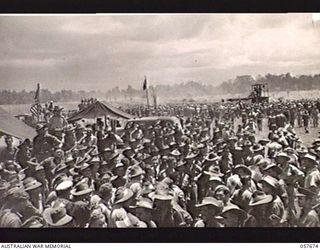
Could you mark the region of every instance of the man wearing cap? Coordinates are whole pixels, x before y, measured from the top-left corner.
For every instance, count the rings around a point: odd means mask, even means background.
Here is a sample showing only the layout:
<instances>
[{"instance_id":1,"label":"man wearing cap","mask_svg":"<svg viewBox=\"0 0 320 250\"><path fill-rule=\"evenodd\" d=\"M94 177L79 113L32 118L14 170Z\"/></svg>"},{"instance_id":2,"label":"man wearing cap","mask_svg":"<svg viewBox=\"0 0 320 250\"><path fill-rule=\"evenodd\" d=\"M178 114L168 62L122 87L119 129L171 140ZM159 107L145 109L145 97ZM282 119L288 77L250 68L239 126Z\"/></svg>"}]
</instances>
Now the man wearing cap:
<instances>
[{"instance_id":1,"label":"man wearing cap","mask_svg":"<svg viewBox=\"0 0 320 250\"><path fill-rule=\"evenodd\" d=\"M78 143L81 144L85 145L86 147L90 148L96 145L97 145L97 138L93 133L93 131L91 127L88 127L86 130L86 135L82 138L80 139L82 140L78 140Z\"/></svg>"},{"instance_id":2,"label":"man wearing cap","mask_svg":"<svg viewBox=\"0 0 320 250\"><path fill-rule=\"evenodd\" d=\"M168 164L168 156L162 156L160 160L156 157L153 158L153 162L152 167L154 168L155 172L155 178L156 180L160 180L166 177L166 171Z\"/></svg>"},{"instance_id":3,"label":"man wearing cap","mask_svg":"<svg viewBox=\"0 0 320 250\"><path fill-rule=\"evenodd\" d=\"M159 182L156 187L156 188L155 192L149 194L149 197L153 199L154 204L153 217L155 222L158 227L182 227L186 226L186 223L182 214L177 210L173 208L173 198L174 198L170 193L170 192L169 188L167 184L163 182Z\"/></svg>"},{"instance_id":4,"label":"man wearing cap","mask_svg":"<svg viewBox=\"0 0 320 250\"><path fill-rule=\"evenodd\" d=\"M304 110L302 113L303 124L304 126L305 132L306 134L309 133L309 129L308 131L309 125L310 115L308 111L309 110Z\"/></svg>"},{"instance_id":5,"label":"man wearing cap","mask_svg":"<svg viewBox=\"0 0 320 250\"><path fill-rule=\"evenodd\" d=\"M179 209L182 213L187 215L187 217L192 217L188 213L186 209L186 200L184 191L177 185L177 181L176 176L170 176L172 177L167 177L162 180L162 182L166 183L168 186L174 198L173 201L175 206L175 202L180 208Z\"/></svg>"},{"instance_id":6,"label":"man wearing cap","mask_svg":"<svg viewBox=\"0 0 320 250\"><path fill-rule=\"evenodd\" d=\"M298 188L296 192L297 202L300 209L296 215L297 220L296 223L298 227L318 227L320 226L320 222L318 213L314 210L313 206L315 205L315 201L318 197L316 192L315 194L312 190L304 188Z\"/></svg>"},{"instance_id":7,"label":"man wearing cap","mask_svg":"<svg viewBox=\"0 0 320 250\"><path fill-rule=\"evenodd\" d=\"M198 164L201 165L204 161L204 159L208 152L208 148L206 144L202 143L201 143L197 145L197 149L199 150L199 153L197 157L196 158Z\"/></svg>"},{"instance_id":8,"label":"man wearing cap","mask_svg":"<svg viewBox=\"0 0 320 250\"><path fill-rule=\"evenodd\" d=\"M233 164L232 159L232 155L229 150L225 147L221 149L219 153L219 150L218 153L221 157L221 160L219 162L220 167L223 173L229 171Z\"/></svg>"},{"instance_id":9,"label":"man wearing cap","mask_svg":"<svg viewBox=\"0 0 320 250\"><path fill-rule=\"evenodd\" d=\"M33 154L37 159L40 162L52 156L53 149L57 147L63 143L55 137L49 134L48 133L47 127L44 125L38 124L36 128L37 133L38 133L36 137L34 137L33 142Z\"/></svg>"},{"instance_id":10,"label":"man wearing cap","mask_svg":"<svg viewBox=\"0 0 320 250\"><path fill-rule=\"evenodd\" d=\"M54 156L50 157L46 159L40 163L44 168L46 173L46 176L49 182L51 182L51 181L54 176L55 171L60 168L60 167L65 166L64 155L64 151L61 149L56 149L54 152Z\"/></svg>"},{"instance_id":11,"label":"man wearing cap","mask_svg":"<svg viewBox=\"0 0 320 250\"><path fill-rule=\"evenodd\" d=\"M202 165L202 169L201 174L196 177L197 182L198 186L198 190L199 200L201 200L205 196L208 191L211 177L217 177L219 178L224 176L220 169L218 162L220 158L216 154L212 153L206 157L204 162Z\"/></svg>"},{"instance_id":12,"label":"man wearing cap","mask_svg":"<svg viewBox=\"0 0 320 250\"><path fill-rule=\"evenodd\" d=\"M110 148L106 148L101 152L102 154L102 160L106 161L108 164L108 169L112 170L116 165L117 164L119 155L120 155L119 152ZM131 159L133 159L132 157Z\"/></svg>"},{"instance_id":13,"label":"man wearing cap","mask_svg":"<svg viewBox=\"0 0 320 250\"><path fill-rule=\"evenodd\" d=\"M29 218L33 216L41 216L41 215L38 209L34 207L30 200L30 196L29 195L23 188L19 187L11 187L7 192L4 197L5 201L2 207L3 210L8 209L13 213L17 215L21 221L22 223Z\"/></svg>"},{"instance_id":14,"label":"man wearing cap","mask_svg":"<svg viewBox=\"0 0 320 250\"><path fill-rule=\"evenodd\" d=\"M184 192L186 197L187 207L188 211L194 216L196 212L195 209L195 205L198 201L199 197L198 196L198 179L200 175L201 177L201 172L202 170L200 166L192 163L192 158L190 162L188 159L185 169L186 170L182 181L181 188Z\"/></svg>"},{"instance_id":15,"label":"man wearing cap","mask_svg":"<svg viewBox=\"0 0 320 250\"><path fill-rule=\"evenodd\" d=\"M218 200L222 201L224 205L225 206L231 203L231 193L228 187L224 185L218 185L215 189L213 193L213 197L217 199Z\"/></svg>"},{"instance_id":16,"label":"man wearing cap","mask_svg":"<svg viewBox=\"0 0 320 250\"><path fill-rule=\"evenodd\" d=\"M233 188L235 188L233 194L232 192L231 202L246 211L249 211L249 203L251 199L251 197L253 193L256 189L254 184L252 184L252 181L251 176L249 172L246 175L244 170L243 172L235 171L239 173L240 181L240 186L238 185Z\"/></svg>"},{"instance_id":17,"label":"man wearing cap","mask_svg":"<svg viewBox=\"0 0 320 250\"><path fill-rule=\"evenodd\" d=\"M130 207L133 211L134 215L140 220L139 223L139 227L141 227L156 228L157 226L155 222L154 222L152 217L153 205L153 201L149 198L140 197L136 202L136 205L134 206L130 206Z\"/></svg>"},{"instance_id":18,"label":"man wearing cap","mask_svg":"<svg viewBox=\"0 0 320 250\"><path fill-rule=\"evenodd\" d=\"M42 186L42 183L41 183L34 178L32 177L27 177L23 182L24 190L29 194L30 200L34 207L41 213L43 212L44 204L44 200L43 193L45 193L41 190Z\"/></svg>"},{"instance_id":19,"label":"man wearing cap","mask_svg":"<svg viewBox=\"0 0 320 250\"><path fill-rule=\"evenodd\" d=\"M260 110L260 112L258 112L257 117L257 121L258 129L261 133L262 129L263 119L263 114Z\"/></svg>"},{"instance_id":20,"label":"man wearing cap","mask_svg":"<svg viewBox=\"0 0 320 250\"><path fill-rule=\"evenodd\" d=\"M79 142L87 135L85 134L86 128L83 123L77 123L75 126L75 134L77 142Z\"/></svg>"},{"instance_id":21,"label":"man wearing cap","mask_svg":"<svg viewBox=\"0 0 320 250\"><path fill-rule=\"evenodd\" d=\"M267 149L267 153L268 157L272 159L281 151L282 147L283 146L279 143L278 142L279 137L276 135L271 135L273 136L269 137L270 141L271 142L266 145Z\"/></svg>"},{"instance_id":22,"label":"man wearing cap","mask_svg":"<svg viewBox=\"0 0 320 250\"><path fill-rule=\"evenodd\" d=\"M5 148L1 150L0 155L0 162L4 162L8 160L14 160L17 149L13 144L13 137L8 135L7 134L4 138L5 140L6 146Z\"/></svg>"},{"instance_id":23,"label":"man wearing cap","mask_svg":"<svg viewBox=\"0 0 320 250\"><path fill-rule=\"evenodd\" d=\"M204 198L200 204L196 204L196 206L199 210L199 215L200 219L195 223L194 227L222 227L217 218L220 214L222 212L223 206L223 202L212 197L204 197Z\"/></svg>"},{"instance_id":24,"label":"man wearing cap","mask_svg":"<svg viewBox=\"0 0 320 250\"><path fill-rule=\"evenodd\" d=\"M51 207L46 208L43 213L43 217L45 220L49 228L68 228L73 227L75 226L74 222L74 218L70 215L68 213L65 207L58 203L56 204L55 204Z\"/></svg>"},{"instance_id":25,"label":"man wearing cap","mask_svg":"<svg viewBox=\"0 0 320 250\"><path fill-rule=\"evenodd\" d=\"M275 118L275 121L278 128L282 128L284 127L286 122L287 122L286 119L285 115L281 112L282 113L277 114Z\"/></svg>"},{"instance_id":26,"label":"man wearing cap","mask_svg":"<svg viewBox=\"0 0 320 250\"><path fill-rule=\"evenodd\" d=\"M167 163L167 169L166 167L164 176L166 177L173 176L177 174L176 171L177 161L175 157L171 156L169 156L167 161L168 165Z\"/></svg>"},{"instance_id":27,"label":"man wearing cap","mask_svg":"<svg viewBox=\"0 0 320 250\"><path fill-rule=\"evenodd\" d=\"M77 145L77 142L74 130L75 128L70 124L69 124L64 128L65 134L63 144L62 149L63 147L63 150L67 152L67 151L71 152L73 148Z\"/></svg>"},{"instance_id":28,"label":"man wearing cap","mask_svg":"<svg viewBox=\"0 0 320 250\"><path fill-rule=\"evenodd\" d=\"M244 152L242 147L238 146L236 146L232 151L231 149L232 157L232 162L234 166L240 164L244 164Z\"/></svg>"},{"instance_id":29,"label":"man wearing cap","mask_svg":"<svg viewBox=\"0 0 320 250\"><path fill-rule=\"evenodd\" d=\"M33 216L31 217L24 222L21 226L23 228L46 228L47 226L47 224L43 217L37 216Z\"/></svg>"},{"instance_id":30,"label":"man wearing cap","mask_svg":"<svg viewBox=\"0 0 320 250\"><path fill-rule=\"evenodd\" d=\"M29 139L25 139L18 147L18 149L15 156L15 160L22 168L26 168L28 166L27 162L31 159L31 142Z\"/></svg>"},{"instance_id":31,"label":"man wearing cap","mask_svg":"<svg viewBox=\"0 0 320 250\"><path fill-rule=\"evenodd\" d=\"M314 190L315 191L319 191L320 179L320 172L318 168L318 162L315 155L310 154L306 154L302 159L301 169L303 170L306 176L305 178L304 185L305 188Z\"/></svg>"},{"instance_id":32,"label":"man wearing cap","mask_svg":"<svg viewBox=\"0 0 320 250\"><path fill-rule=\"evenodd\" d=\"M271 215L272 215L271 209L272 203L273 198L272 195L268 195L261 191L257 190L252 195L251 199L249 203L250 208L249 210L249 214L248 218L245 223L245 226L250 227L271 227L273 226L272 219Z\"/></svg>"},{"instance_id":33,"label":"man wearing cap","mask_svg":"<svg viewBox=\"0 0 320 250\"><path fill-rule=\"evenodd\" d=\"M144 177L145 171L141 168L140 164L136 164L138 165L135 165L130 168L127 176L128 180L127 186L135 195L135 197L138 197L142 189L142 180Z\"/></svg>"},{"instance_id":34,"label":"man wearing cap","mask_svg":"<svg viewBox=\"0 0 320 250\"><path fill-rule=\"evenodd\" d=\"M98 209L95 209L91 212L90 217L87 228L107 228L106 218L104 214Z\"/></svg>"},{"instance_id":35,"label":"man wearing cap","mask_svg":"<svg viewBox=\"0 0 320 250\"><path fill-rule=\"evenodd\" d=\"M118 162L112 170L112 175L113 173L114 177L111 181L113 187L118 188L124 186L127 182L126 176L126 172L127 170L125 166L122 162Z\"/></svg>"},{"instance_id":36,"label":"man wearing cap","mask_svg":"<svg viewBox=\"0 0 320 250\"><path fill-rule=\"evenodd\" d=\"M113 150L115 150L117 142L117 139L114 133L110 130L106 131L105 130L105 134L103 131L98 131L96 135L97 135L97 143L99 151L100 153L103 149L107 148L111 148Z\"/></svg>"},{"instance_id":37,"label":"man wearing cap","mask_svg":"<svg viewBox=\"0 0 320 250\"><path fill-rule=\"evenodd\" d=\"M5 205L7 201L5 199L8 193L7 193L10 188L10 183L2 179L0 181L0 204L1 208L0 215L0 227L15 228L20 228L22 223L20 218L20 214L16 213L10 209L12 208L10 207L6 208Z\"/></svg>"},{"instance_id":38,"label":"man wearing cap","mask_svg":"<svg viewBox=\"0 0 320 250\"><path fill-rule=\"evenodd\" d=\"M87 224L90 218L90 200L92 195L93 189L89 182L88 178L84 178L75 184L70 192L72 196L72 200L73 202L70 215L71 214L72 215L74 219L74 223L76 227L85 227Z\"/></svg>"},{"instance_id":39,"label":"man wearing cap","mask_svg":"<svg viewBox=\"0 0 320 250\"><path fill-rule=\"evenodd\" d=\"M50 132L57 128L64 129L67 125L68 123L64 116L63 117L62 112L63 108L58 106L55 106L53 110L53 115L49 120L48 124L48 128Z\"/></svg>"},{"instance_id":40,"label":"man wearing cap","mask_svg":"<svg viewBox=\"0 0 320 250\"><path fill-rule=\"evenodd\" d=\"M242 209L238 207L238 206L231 203L228 204L223 207L223 209L221 215L222 218L221 222L223 225L223 227L242 227L248 216L246 212Z\"/></svg>"},{"instance_id":41,"label":"man wearing cap","mask_svg":"<svg viewBox=\"0 0 320 250\"><path fill-rule=\"evenodd\" d=\"M239 164L233 169L232 170L232 175L227 179L226 184L230 190L232 194L236 189L240 189L245 183L246 188L244 189L248 189L251 193L257 190L256 185L252 179L252 172L247 166L243 164Z\"/></svg>"},{"instance_id":42,"label":"man wearing cap","mask_svg":"<svg viewBox=\"0 0 320 250\"><path fill-rule=\"evenodd\" d=\"M282 191L279 183L278 180L270 176L264 176L262 180L260 182L261 186L261 190L266 194L268 195L272 195L273 198L271 208L271 217L273 225L273 226L277 227L281 226L286 222L285 213L285 207L283 202L280 197Z\"/></svg>"},{"instance_id":43,"label":"man wearing cap","mask_svg":"<svg viewBox=\"0 0 320 250\"><path fill-rule=\"evenodd\" d=\"M130 138L131 140L134 139L139 140L143 138L143 131L140 127L138 123L136 123L133 125L133 129L130 134Z\"/></svg>"},{"instance_id":44,"label":"man wearing cap","mask_svg":"<svg viewBox=\"0 0 320 250\"><path fill-rule=\"evenodd\" d=\"M112 208L110 214L110 216L108 222L109 228L115 228L119 227L119 223L123 222L127 219L129 206L132 205L132 199L131 199L134 195L134 194L130 189L122 187L121 187L116 190L114 197L114 200L112 204Z\"/></svg>"},{"instance_id":45,"label":"man wearing cap","mask_svg":"<svg viewBox=\"0 0 320 250\"><path fill-rule=\"evenodd\" d=\"M48 195L49 191L49 183L46 177L46 174L43 166L39 164L34 168L33 176L36 180L42 184L41 190L42 192L43 197L46 197Z\"/></svg>"},{"instance_id":46,"label":"man wearing cap","mask_svg":"<svg viewBox=\"0 0 320 250\"><path fill-rule=\"evenodd\" d=\"M11 160L9 160L4 163L0 163L0 177L1 177L5 180L12 183L13 185L13 182L19 182L18 174L21 170L21 167L13 161Z\"/></svg>"},{"instance_id":47,"label":"man wearing cap","mask_svg":"<svg viewBox=\"0 0 320 250\"><path fill-rule=\"evenodd\" d=\"M304 177L304 173L297 167L294 165L290 163L291 159L287 153L281 152L280 153L276 155L276 163L278 167L282 169L282 174L281 172L280 178L284 180L288 184L294 184L295 182L303 177Z\"/></svg>"},{"instance_id":48,"label":"man wearing cap","mask_svg":"<svg viewBox=\"0 0 320 250\"><path fill-rule=\"evenodd\" d=\"M71 213L72 203L70 193L73 183L72 178L69 177L65 174L58 174L52 181L52 190L53 190L48 196L46 203L50 205L57 203L64 204L64 205L69 213Z\"/></svg>"},{"instance_id":49,"label":"man wearing cap","mask_svg":"<svg viewBox=\"0 0 320 250\"><path fill-rule=\"evenodd\" d=\"M19 215L11 211L11 209L2 209L0 212L0 227L7 228L20 228L22 227L22 223L20 218Z\"/></svg>"},{"instance_id":50,"label":"man wearing cap","mask_svg":"<svg viewBox=\"0 0 320 250\"><path fill-rule=\"evenodd\" d=\"M271 130L277 127L276 122L276 117L274 113L273 112L269 115L268 120L269 130Z\"/></svg>"},{"instance_id":51,"label":"man wearing cap","mask_svg":"<svg viewBox=\"0 0 320 250\"><path fill-rule=\"evenodd\" d=\"M107 220L108 221L109 221L112 207L111 199L112 199L114 191L114 189L111 183L104 183L99 187L98 194L101 199L99 202L99 207L101 211L105 216Z\"/></svg>"},{"instance_id":52,"label":"man wearing cap","mask_svg":"<svg viewBox=\"0 0 320 250\"><path fill-rule=\"evenodd\" d=\"M94 163L93 164L89 162L84 162L80 164L79 175L80 173L80 178L81 180L86 182L90 187L90 188L94 189L96 184L96 176L94 176L95 170L94 171L95 166L99 166L98 164Z\"/></svg>"}]
</instances>

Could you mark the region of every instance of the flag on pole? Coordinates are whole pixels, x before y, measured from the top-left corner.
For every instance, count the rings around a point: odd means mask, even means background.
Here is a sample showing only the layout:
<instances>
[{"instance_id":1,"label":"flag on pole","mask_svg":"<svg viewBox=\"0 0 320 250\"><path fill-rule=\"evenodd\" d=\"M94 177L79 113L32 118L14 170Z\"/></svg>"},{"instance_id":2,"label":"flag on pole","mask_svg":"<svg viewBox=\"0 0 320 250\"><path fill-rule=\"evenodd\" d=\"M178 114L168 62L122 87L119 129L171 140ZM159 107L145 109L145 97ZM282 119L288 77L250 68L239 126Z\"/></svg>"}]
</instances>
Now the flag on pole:
<instances>
[{"instance_id":1,"label":"flag on pole","mask_svg":"<svg viewBox=\"0 0 320 250\"><path fill-rule=\"evenodd\" d=\"M35 103L37 104L33 104L30 109L30 111L34 116L39 117L42 111L42 107L40 103Z\"/></svg>"},{"instance_id":2,"label":"flag on pole","mask_svg":"<svg viewBox=\"0 0 320 250\"><path fill-rule=\"evenodd\" d=\"M148 109L150 107L149 100L148 92L147 79L145 75L145 78L143 82L143 91L145 91L146 95Z\"/></svg>"},{"instance_id":3,"label":"flag on pole","mask_svg":"<svg viewBox=\"0 0 320 250\"><path fill-rule=\"evenodd\" d=\"M32 105L30 109L30 112L39 119L40 114L41 116L42 111L42 107L40 103L40 85L38 82L37 87L34 99L35 103L35 104Z\"/></svg>"},{"instance_id":4,"label":"flag on pole","mask_svg":"<svg viewBox=\"0 0 320 250\"><path fill-rule=\"evenodd\" d=\"M37 88L34 99L35 99L35 103L39 103L40 101L39 96L40 98L40 85L38 82L37 87Z\"/></svg>"},{"instance_id":5,"label":"flag on pole","mask_svg":"<svg viewBox=\"0 0 320 250\"><path fill-rule=\"evenodd\" d=\"M155 94L153 96L154 105L154 109L157 109L157 98Z\"/></svg>"},{"instance_id":6,"label":"flag on pole","mask_svg":"<svg viewBox=\"0 0 320 250\"><path fill-rule=\"evenodd\" d=\"M143 82L143 90L145 91L147 88L147 79L146 76Z\"/></svg>"}]
</instances>

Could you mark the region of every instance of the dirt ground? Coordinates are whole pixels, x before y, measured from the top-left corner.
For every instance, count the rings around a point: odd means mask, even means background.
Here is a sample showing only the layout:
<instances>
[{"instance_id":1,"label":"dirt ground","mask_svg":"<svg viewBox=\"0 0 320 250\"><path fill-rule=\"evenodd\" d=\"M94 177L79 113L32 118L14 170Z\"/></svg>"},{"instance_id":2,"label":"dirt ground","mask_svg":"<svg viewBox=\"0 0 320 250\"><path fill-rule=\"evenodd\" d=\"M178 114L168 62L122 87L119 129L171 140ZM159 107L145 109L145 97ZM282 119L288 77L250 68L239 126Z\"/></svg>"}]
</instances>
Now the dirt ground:
<instances>
[{"instance_id":1,"label":"dirt ground","mask_svg":"<svg viewBox=\"0 0 320 250\"><path fill-rule=\"evenodd\" d=\"M294 129L297 134L297 135L301 140L303 145L307 147L311 145L314 140L320 136L319 132L320 130L320 128L317 128L309 127L309 132L310 133L306 134L304 128L298 128L297 125ZM267 139L269 131L267 125L267 119L264 119L263 122L263 131L259 132L257 132L257 141L264 138Z\"/></svg>"},{"instance_id":2,"label":"dirt ground","mask_svg":"<svg viewBox=\"0 0 320 250\"><path fill-rule=\"evenodd\" d=\"M304 128L299 128L295 127L295 130L297 134L302 141L304 146L309 146L314 140L320 136L319 132L320 128L309 128L309 134L305 134ZM24 113L28 113L30 109L30 105L1 105L2 107L8 111L13 115L21 114ZM267 138L269 130L268 131L267 123L267 119L264 119L263 124L263 131L261 132L257 132L257 140L259 140L263 138ZM66 110L71 109L77 109L77 103L75 102L71 102L69 103L58 103L58 105L62 105ZM240 119L235 122L235 129L238 123L240 123Z\"/></svg>"}]
</instances>

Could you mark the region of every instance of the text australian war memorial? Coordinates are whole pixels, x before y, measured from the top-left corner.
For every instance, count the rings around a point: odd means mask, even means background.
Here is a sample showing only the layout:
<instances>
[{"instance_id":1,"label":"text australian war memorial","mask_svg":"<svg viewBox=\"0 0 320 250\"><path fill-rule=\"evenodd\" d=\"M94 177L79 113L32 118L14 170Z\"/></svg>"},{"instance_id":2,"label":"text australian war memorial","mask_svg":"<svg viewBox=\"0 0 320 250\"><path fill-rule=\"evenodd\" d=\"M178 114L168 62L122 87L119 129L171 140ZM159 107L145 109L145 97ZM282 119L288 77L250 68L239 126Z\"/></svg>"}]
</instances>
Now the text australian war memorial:
<instances>
[{"instance_id":1,"label":"text australian war memorial","mask_svg":"<svg viewBox=\"0 0 320 250\"><path fill-rule=\"evenodd\" d=\"M0 228L182 228L205 227L213 228L234 227L320 227L320 97L319 92L320 74L314 71L318 62L315 57L304 58L309 52L310 44L317 42L320 36L310 15L255 15L227 15L154 16L84 17L59 17L54 25L49 17L35 17L21 21L23 17L0 17L0 26L15 28L3 30L7 38L2 43L7 52L0 66L0 72L4 72L0 90ZM284 52L277 39L287 42L286 50L301 48L301 55ZM225 81L219 85L207 84L211 78L229 79L234 75L234 80ZM23 45L14 33L19 31L26 26L30 33L21 33L25 40ZM19 85L22 76L30 82L30 91ZM182 79L205 79L185 81L180 84L170 82L166 77L173 78L177 83ZM101 46L101 40L109 37L110 47ZM238 36L243 38L243 45L231 42ZM201 32L189 31L189 26L197 26ZM63 44L56 40L52 34L58 34ZM248 25L260 32L248 32ZM209 25L220 24L217 31ZM147 22L153 32L141 24ZM172 27L178 27L181 32L173 32ZM169 84L152 84L164 80ZM297 39L285 40L288 35ZM148 76L141 75L142 67ZM92 44L96 50L87 50ZM255 77L246 72L256 72ZM306 62L300 69L299 62ZM77 90L83 87L89 91Z\"/></svg>"}]
</instances>

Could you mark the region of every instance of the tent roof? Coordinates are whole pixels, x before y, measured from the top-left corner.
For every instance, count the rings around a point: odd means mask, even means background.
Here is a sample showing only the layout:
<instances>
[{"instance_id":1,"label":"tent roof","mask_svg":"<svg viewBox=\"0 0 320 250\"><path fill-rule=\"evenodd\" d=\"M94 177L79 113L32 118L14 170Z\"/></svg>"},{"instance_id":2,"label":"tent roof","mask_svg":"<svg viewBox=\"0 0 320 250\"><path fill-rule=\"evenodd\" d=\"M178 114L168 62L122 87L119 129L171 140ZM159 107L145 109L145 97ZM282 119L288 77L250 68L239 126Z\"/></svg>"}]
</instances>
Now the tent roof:
<instances>
[{"instance_id":1,"label":"tent roof","mask_svg":"<svg viewBox=\"0 0 320 250\"><path fill-rule=\"evenodd\" d=\"M20 139L24 139L29 138L31 139L36 136L36 130L32 128L16 118L14 118L11 114L1 107L0 108L0 130L2 133L16 137Z\"/></svg>"},{"instance_id":2,"label":"tent roof","mask_svg":"<svg viewBox=\"0 0 320 250\"><path fill-rule=\"evenodd\" d=\"M109 104L102 102L98 101L94 103L89 105L89 106L82 110L78 112L69 118L68 119L69 122L73 122L82 119L94 119L98 117L107 116L118 118L130 119L134 117L133 116L120 110L120 109L114 107Z\"/></svg>"}]
</instances>

